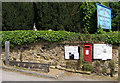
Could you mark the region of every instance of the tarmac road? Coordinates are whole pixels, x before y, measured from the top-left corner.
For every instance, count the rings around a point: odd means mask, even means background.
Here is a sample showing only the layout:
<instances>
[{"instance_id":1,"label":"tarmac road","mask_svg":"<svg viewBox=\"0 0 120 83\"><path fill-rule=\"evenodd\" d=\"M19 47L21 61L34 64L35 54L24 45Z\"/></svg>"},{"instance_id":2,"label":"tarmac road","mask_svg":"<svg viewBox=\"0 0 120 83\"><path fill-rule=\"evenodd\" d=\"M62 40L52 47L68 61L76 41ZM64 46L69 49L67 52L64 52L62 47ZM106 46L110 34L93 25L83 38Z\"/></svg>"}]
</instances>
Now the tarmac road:
<instances>
[{"instance_id":1,"label":"tarmac road","mask_svg":"<svg viewBox=\"0 0 120 83\"><path fill-rule=\"evenodd\" d=\"M1 76L0 77L1 78L2 78L2 81L54 81L56 79L45 78L33 76L22 74L18 72L6 71L0 69L0 75L1 75L1 72L2 70L2 76Z\"/></svg>"},{"instance_id":2,"label":"tarmac road","mask_svg":"<svg viewBox=\"0 0 120 83\"><path fill-rule=\"evenodd\" d=\"M1 70L0 68L0 76L1 74L3 75L1 76L0 77L1 80L2 78L2 81L104 81L100 79L87 78L82 75L71 74L71 73L68 75L60 77L57 79L47 78L34 76L30 74L29 75L18 72L9 71L5 70ZM105 81L109 81L111 80L107 80Z\"/></svg>"}]
</instances>

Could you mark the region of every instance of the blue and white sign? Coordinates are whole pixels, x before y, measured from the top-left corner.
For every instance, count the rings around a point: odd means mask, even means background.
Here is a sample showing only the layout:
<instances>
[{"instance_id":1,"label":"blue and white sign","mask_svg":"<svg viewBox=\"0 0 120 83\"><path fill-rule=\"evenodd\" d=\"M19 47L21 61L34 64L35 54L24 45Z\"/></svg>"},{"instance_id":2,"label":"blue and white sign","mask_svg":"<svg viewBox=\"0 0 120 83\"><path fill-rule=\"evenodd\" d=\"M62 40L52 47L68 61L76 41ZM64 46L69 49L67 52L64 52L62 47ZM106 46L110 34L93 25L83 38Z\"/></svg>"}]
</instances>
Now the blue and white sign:
<instances>
[{"instance_id":1,"label":"blue and white sign","mask_svg":"<svg viewBox=\"0 0 120 83\"><path fill-rule=\"evenodd\" d=\"M97 3L96 6L97 4L97 25L98 29L100 24L101 28L106 29L111 29L111 9L102 5L101 5Z\"/></svg>"}]
</instances>

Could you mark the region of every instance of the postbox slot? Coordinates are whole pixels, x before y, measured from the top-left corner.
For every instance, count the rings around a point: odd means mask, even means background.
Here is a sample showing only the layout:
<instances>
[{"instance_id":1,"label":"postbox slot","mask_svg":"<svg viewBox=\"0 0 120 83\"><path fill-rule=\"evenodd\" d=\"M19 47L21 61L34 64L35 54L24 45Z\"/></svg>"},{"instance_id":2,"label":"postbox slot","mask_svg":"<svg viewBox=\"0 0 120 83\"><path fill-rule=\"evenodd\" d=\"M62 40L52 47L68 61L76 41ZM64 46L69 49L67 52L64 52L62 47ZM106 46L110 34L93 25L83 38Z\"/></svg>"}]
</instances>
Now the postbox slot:
<instances>
[{"instance_id":1,"label":"postbox slot","mask_svg":"<svg viewBox=\"0 0 120 83\"><path fill-rule=\"evenodd\" d=\"M85 48L90 48L90 46L85 46Z\"/></svg>"}]
</instances>

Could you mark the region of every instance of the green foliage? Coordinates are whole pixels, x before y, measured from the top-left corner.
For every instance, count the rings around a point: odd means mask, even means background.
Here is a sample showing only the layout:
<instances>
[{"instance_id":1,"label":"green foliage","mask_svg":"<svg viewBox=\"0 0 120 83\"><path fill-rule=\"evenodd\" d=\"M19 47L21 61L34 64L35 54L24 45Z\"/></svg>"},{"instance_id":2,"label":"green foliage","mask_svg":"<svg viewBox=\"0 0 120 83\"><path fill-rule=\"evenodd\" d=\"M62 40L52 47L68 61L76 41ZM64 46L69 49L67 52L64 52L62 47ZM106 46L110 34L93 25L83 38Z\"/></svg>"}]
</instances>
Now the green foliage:
<instances>
[{"instance_id":1,"label":"green foliage","mask_svg":"<svg viewBox=\"0 0 120 83\"><path fill-rule=\"evenodd\" d=\"M112 30L118 30L118 20L120 23L120 18L119 20L120 16L120 2L112 2L108 4L110 5L109 6L111 9L111 13L112 21L111 19L112 26Z\"/></svg>"},{"instance_id":2,"label":"green foliage","mask_svg":"<svg viewBox=\"0 0 120 83\"><path fill-rule=\"evenodd\" d=\"M58 2L53 2L55 3L35 3L36 5L37 11L38 9L37 14L38 12L37 17L37 29L40 30L46 30L50 29L55 30L63 30L75 32L80 32L81 23L80 22L80 17L79 12L80 14L80 10L79 8L82 3L65 3L67 2L62 3Z\"/></svg>"},{"instance_id":3,"label":"green foliage","mask_svg":"<svg viewBox=\"0 0 120 83\"><path fill-rule=\"evenodd\" d=\"M111 75L112 78L115 72L114 70L115 68L115 64L113 60L112 59L109 63L109 64Z\"/></svg>"},{"instance_id":4,"label":"green foliage","mask_svg":"<svg viewBox=\"0 0 120 83\"><path fill-rule=\"evenodd\" d=\"M93 3L89 2L83 2L81 6L80 5L81 14L80 14L82 19L80 20L82 20L81 25L84 27L83 30L84 33L94 32L96 30L94 29L93 28L96 28L96 20L97 22L96 18L97 20L96 15L96 11L95 13L96 7L96 3L92 2ZM94 21L93 19L94 17ZM93 25L94 23L94 27ZM92 30L91 29L92 26Z\"/></svg>"},{"instance_id":5,"label":"green foliage","mask_svg":"<svg viewBox=\"0 0 120 83\"><path fill-rule=\"evenodd\" d=\"M82 67L82 70L85 71L91 71L91 72L95 71L95 68L89 63L84 63Z\"/></svg>"},{"instance_id":6,"label":"green foliage","mask_svg":"<svg viewBox=\"0 0 120 83\"><path fill-rule=\"evenodd\" d=\"M79 65L78 63L79 66L83 64L83 54L84 53L81 53L79 61ZM83 52L83 48L82 49L81 47L82 51Z\"/></svg>"},{"instance_id":7,"label":"green foliage","mask_svg":"<svg viewBox=\"0 0 120 83\"><path fill-rule=\"evenodd\" d=\"M95 39L95 42L99 42L104 41L106 43L114 45L119 45L120 41L119 31L118 33L118 31L115 31L111 32L106 32L103 34L96 34L96 33L91 35L92 37L93 42Z\"/></svg>"},{"instance_id":8,"label":"green foliage","mask_svg":"<svg viewBox=\"0 0 120 83\"><path fill-rule=\"evenodd\" d=\"M16 67L18 66L14 67L15 69L26 70L26 68L22 67Z\"/></svg>"},{"instance_id":9,"label":"green foliage","mask_svg":"<svg viewBox=\"0 0 120 83\"><path fill-rule=\"evenodd\" d=\"M88 41L92 40L93 42L97 40L99 41L103 41L104 43L104 40L106 44L107 43L115 45L119 45L120 41L120 38L118 38L118 32L109 32L105 34L89 34L89 36L85 34L77 33L73 32L61 31L40 31L24 30L19 30L15 31L2 31L2 47L4 47L5 41L9 41L10 43L10 47L13 47L17 45L27 45L31 43L34 43L38 41L56 42L69 41ZM88 38L89 37L91 38Z\"/></svg>"},{"instance_id":10,"label":"green foliage","mask_svg":"<svg viewBox=\"0 0 120 83\"><path fill-rule=\"evenodd\" d=\"M114 69L115 68L115 64L113 60L112 59L109 63L109 65L110 69Z\"/></svg>"},{"instance_id":11,"label":"green foliage","mask_svg":"<svg viewBox=\"0 0 120 83\"><path fill-rule=\"evenodd\" d=\"M6 41L10 41L10 46L12 47L18 45L24 44L24 45L37 42L38 41L43 41L54 42L58 42L66 40L71 41L73 41L74 37L75 34L77 34L73 32L59 31L36 31L26 30L28 31L24 30L20 30L22 31L2 31L2 47L4 47L5 40ZM71 37L71 38L68 37L72 36Z\"/></svg>"},{"instance_id":12,"label":"green foliage","mask_svg":"<svg viewBox=\"0 0 120 83\"><path fill-rule=\"evenodd\" d=\"M95 67L100 67L100 62L101 61L97 60L95 65L97 66Z\"/></svg>"},{"instance_id":13,"label":"green foliage","mask_svg":"<svg viewBox=\"0 0 120 83\"><path fill-rule=\"evenodd\" d=\"M57 30L64 30L74 32L92 33L96 32L97 26L97 17L96 6L96 2L74 2L76 3L66 2L63 3L59 2L23 2L25 3L19 2L20 3L13 2L9 3L5 2L3 3L2 4L2 24L3 30L28 30L32 29L33 25L33 23L35 23L38 30L46 30L51 29L56 31ZM111 17L112 15L112 28L113 30L117 30L118 26L118 20L120 16L119 14L120 8L119 2L98 2L101 3L101 4L111 8L112 12ZM9 8L10 7L12 8Z\"/></svg>"},{"instance_id":14,"label":"green foliage","mask_svg":"<svg viewBox=\"0 0 120 83\"><path fill-rule=\"evenodd\" d=\"M105 74L106 74L107 70L108 69L104 66L102 70L102 73Z\"/></svg>"},{"instance_id":15,"label":"green foliage","mask_svg":"<svg viewBox=\"0 0 120 83\"><path fill-rule=\"evenodd\" d=\"M118 37L119 33L118 31L114 32L110 32L106 34L107 38L106 36L106 42L112 44L117 44L117 42L119 46L120 42L120 37L119 35Z\"/></svg>"},{"instance_id":16,"label":"green foliage","mask_svg":"<svg viewBox=\"0 0 120 83\"><path fill-rule=\"evenodd\" d=\"M2 30L8 31L9 30L28 30L32 29L33 25L33 20L34 16L33 7L32 3L28 2L27 3L25 2L18 2L20 3L14 2L9 3L11 2L4 2L6 3L2 3Z\"/></svg>"},{"instance_id":17,"label":"green foliage","mask_svg":"<svg viewBox=\"0 0 120 83\"><path fill-rule=\"evenodd\" d=\"M96 60L95 67L96 68L95 72L99 75L101 72L100 68L101 64L99 60Z\"/></svg>"},{"instance_id":18,"label":"green foliage","mask_svg":"<svg viewBox=\"0 0 120 83\"><path fill-rule=\"evenodd\" d=\"M106 32L102 29L100 25L99 26L99 27L97 31L97 34L106 34Z\"/></svg>"}]
</instances>

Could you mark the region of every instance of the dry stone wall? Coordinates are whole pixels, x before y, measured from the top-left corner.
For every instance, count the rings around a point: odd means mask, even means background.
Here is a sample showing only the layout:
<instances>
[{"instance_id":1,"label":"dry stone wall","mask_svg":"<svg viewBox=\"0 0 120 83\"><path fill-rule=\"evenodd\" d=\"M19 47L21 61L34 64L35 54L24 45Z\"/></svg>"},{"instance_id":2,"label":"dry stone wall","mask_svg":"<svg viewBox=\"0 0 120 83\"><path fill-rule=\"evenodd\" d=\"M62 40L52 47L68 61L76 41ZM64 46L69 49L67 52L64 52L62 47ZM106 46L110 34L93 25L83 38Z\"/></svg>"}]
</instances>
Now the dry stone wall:
<instances>
[{"instance_id":1,"label":"dry stone wall","mask_svg":"<svg viewBox=\"0 0 120 83\"><path fill-rule=\"evenodd\" d=\"M68 45L71 46L80 46L80 56L82 56L82 52L81 48L83 47L83 44L78 42L77 43L73 42L67 42L55 43L41 42L37 42L39 43L35 43L30 45L24 46L26 45L17 46L12 49L10 49L10 61L18 61L29 62L44 63L49 63L51 65L63 66L64 67L69 66L65 64L69 62L71 62L74 66L74 63L78 63L78 61L76 60L65 60L64 55L64 46ZM118 48L113 46L112 57L113 55L112 59L114 60L116 67L115 69L118 70ZM109 63L110 60L106 60L108 61L100 61L101 63L104 62L103 66L102 64L101 67L106 66L108 69L107 72L110 72L109 67L108 68ZM3 49L2 55L2 59L5 60L4 54L5 54L4 50ZM92 63L91 63L94 67L96 60L92 60ZM70 69L70 66L69 67Z\"/></svg>"}]
</instances>

